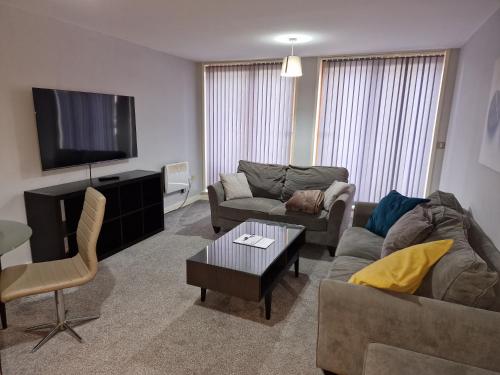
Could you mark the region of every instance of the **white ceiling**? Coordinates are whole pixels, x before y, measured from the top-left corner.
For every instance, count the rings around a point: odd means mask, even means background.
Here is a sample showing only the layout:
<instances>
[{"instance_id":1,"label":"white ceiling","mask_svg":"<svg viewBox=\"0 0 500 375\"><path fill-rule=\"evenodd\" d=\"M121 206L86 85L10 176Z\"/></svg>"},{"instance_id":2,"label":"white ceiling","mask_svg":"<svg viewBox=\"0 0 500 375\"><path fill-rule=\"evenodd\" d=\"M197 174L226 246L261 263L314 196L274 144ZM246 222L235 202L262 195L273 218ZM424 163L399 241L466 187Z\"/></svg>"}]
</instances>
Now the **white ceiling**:
<instances>
[{"instance_id":1,"label":"white ceiling","mask_svg":"<svg viewBox=\"0 0 500 375\"><path fill-rule=\"evenodd\" d=\"M500 7L500 0L12 0L0 0L5 3L35 13L49 16L112 36L175 55L194 60L205 61L270 58L285 55L290 47L274 42L274 36L290 33L302 33L313 37L310 42L296 47L296 54L307 56L446 48L461 46L485 20Z\"/></svg>"}]
</instances>

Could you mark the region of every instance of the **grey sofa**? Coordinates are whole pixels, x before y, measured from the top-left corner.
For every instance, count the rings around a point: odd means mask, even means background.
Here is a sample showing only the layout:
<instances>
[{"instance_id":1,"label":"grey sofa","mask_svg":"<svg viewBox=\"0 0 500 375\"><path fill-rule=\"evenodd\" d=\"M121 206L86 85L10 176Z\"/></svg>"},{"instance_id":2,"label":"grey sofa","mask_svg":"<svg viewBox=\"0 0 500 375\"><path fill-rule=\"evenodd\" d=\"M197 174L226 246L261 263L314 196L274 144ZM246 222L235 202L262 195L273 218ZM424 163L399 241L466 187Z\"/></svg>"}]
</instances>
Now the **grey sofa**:
<instances>
[{"instance_id":1,"label":"grey sofa","mask_svg":"<svg viewBox=\"0 0 500 375\"><path fill-rule=\"evenodd\" d=\"M437 374L450 375L471 374L484 375L500 373L500 292L498 283L490 285L492 303L488 310L416 295L399 294L347 283L351 275L379 258L383 239L363 228L376 204L356 203L354 211L353 227L346 230L338 245L336 257L332 263L329 278L321 281L319 296L317 355L317 366L327 373L347 375ZM468 240L476 255L486 262L487 272L494 275L500 270L500 253L469 214ZM433 280L435 267L424 279Z\"/></svg>"},{"instance_id":2,"label":"grey sofa","mask_svg":"<svg viewBox=\"0 0 500 375\"><path fill-rule=\"evenodd\" d=\"M350 223L355 189L355 185L350 185L347 191L339 196L329 211L323 210L317 215L287 211L284 202L297 190L317 189L325 190L336 180L347 182L348 172L345 168L335 167L302 167L255 163L246 161L239 161L238 172L245 173L254 198L245 198L226 201L223 187L220 181L208 186L208 190L211 212L211 220L214 229L217 233L220 229L228 230L250 218L269 220L302 225L306 226L306 241L327 246L332 256L342 233Z\"/></svg>"}]
</instances>

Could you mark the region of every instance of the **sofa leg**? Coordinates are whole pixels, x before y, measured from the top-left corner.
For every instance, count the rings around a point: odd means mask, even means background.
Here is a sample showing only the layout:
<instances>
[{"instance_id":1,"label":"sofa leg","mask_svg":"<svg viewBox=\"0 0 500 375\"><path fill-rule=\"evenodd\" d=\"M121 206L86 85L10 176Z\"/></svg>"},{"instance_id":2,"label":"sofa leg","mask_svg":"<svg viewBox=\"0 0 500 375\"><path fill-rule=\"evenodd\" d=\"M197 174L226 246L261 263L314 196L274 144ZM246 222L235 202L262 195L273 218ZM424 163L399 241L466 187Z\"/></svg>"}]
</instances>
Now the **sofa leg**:
<instances>
[{"instance_id":1,"label":"sofa leg","mask_svg":"<svg viewBox=\"0 0 500 375\"><path fill-rule=\"evenodd\" d=\"M219 233L221 229L220 227L214 226L213 225L213 229L215 233Z\"/></svg>"},{"instance_id":2,"label":"sofa leg","mask_svg":"<svg viewBox=\"0 0 500 375\"><path fill-rule=\"evenodd\" d=\"M323 371L322 369L324 375L338 375L334 373L323 369Z\"/></svg>"},{"instance_id":3,"label":"sofa leg","mask_svg":"<svg viewBox=\"0 0 500 375\"><path fill-rule=\"evenodd\" d=\"M331 246L327 246L329 253L333 258L335 256L336 248L336 247Z\"/></svg>"}]
</instances>

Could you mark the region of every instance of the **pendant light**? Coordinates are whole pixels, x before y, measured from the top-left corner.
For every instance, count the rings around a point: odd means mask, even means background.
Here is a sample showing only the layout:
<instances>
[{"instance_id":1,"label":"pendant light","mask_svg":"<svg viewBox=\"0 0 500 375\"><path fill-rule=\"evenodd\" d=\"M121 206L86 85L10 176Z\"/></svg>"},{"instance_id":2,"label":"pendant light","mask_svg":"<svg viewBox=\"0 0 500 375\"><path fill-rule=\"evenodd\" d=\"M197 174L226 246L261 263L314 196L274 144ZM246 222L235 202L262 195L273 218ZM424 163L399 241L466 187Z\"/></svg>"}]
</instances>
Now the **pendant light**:
<instances>
[{"instance_id":1,"label":"pendant light","mask_svg":"<svg viewBox=\"0 0 500 375\"><path fill-rule=\"evenodd\" d=\"M291 44L291 55L287 56L283 59L281 75L283 77L302 77L301 57L294 55L294 43L297 42L297 38L291 37L288 39Z\"/></svg>"}]
</instances>

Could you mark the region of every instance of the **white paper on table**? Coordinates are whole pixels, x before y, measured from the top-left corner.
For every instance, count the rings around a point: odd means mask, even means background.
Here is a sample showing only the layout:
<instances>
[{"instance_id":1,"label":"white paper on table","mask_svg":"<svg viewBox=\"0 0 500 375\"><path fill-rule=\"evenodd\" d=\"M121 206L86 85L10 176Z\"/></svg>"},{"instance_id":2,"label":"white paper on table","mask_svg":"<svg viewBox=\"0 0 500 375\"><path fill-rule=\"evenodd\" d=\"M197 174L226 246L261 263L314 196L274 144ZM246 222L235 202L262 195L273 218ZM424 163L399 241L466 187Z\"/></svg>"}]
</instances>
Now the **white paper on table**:
<instances>
[{"instance_id":1,"label":"white paper on table","mask_svg":"<svg viewBox=\"0 0 500 375\"><path fill-rule=\"evenodd\" d=\"M269 247L275 240L273 239L267 238L260 236L247 234L243 234L243 235L239 237L232 242L236 243L251 246L260 248L265 249Z\"/></svg>"}]
</instances>

